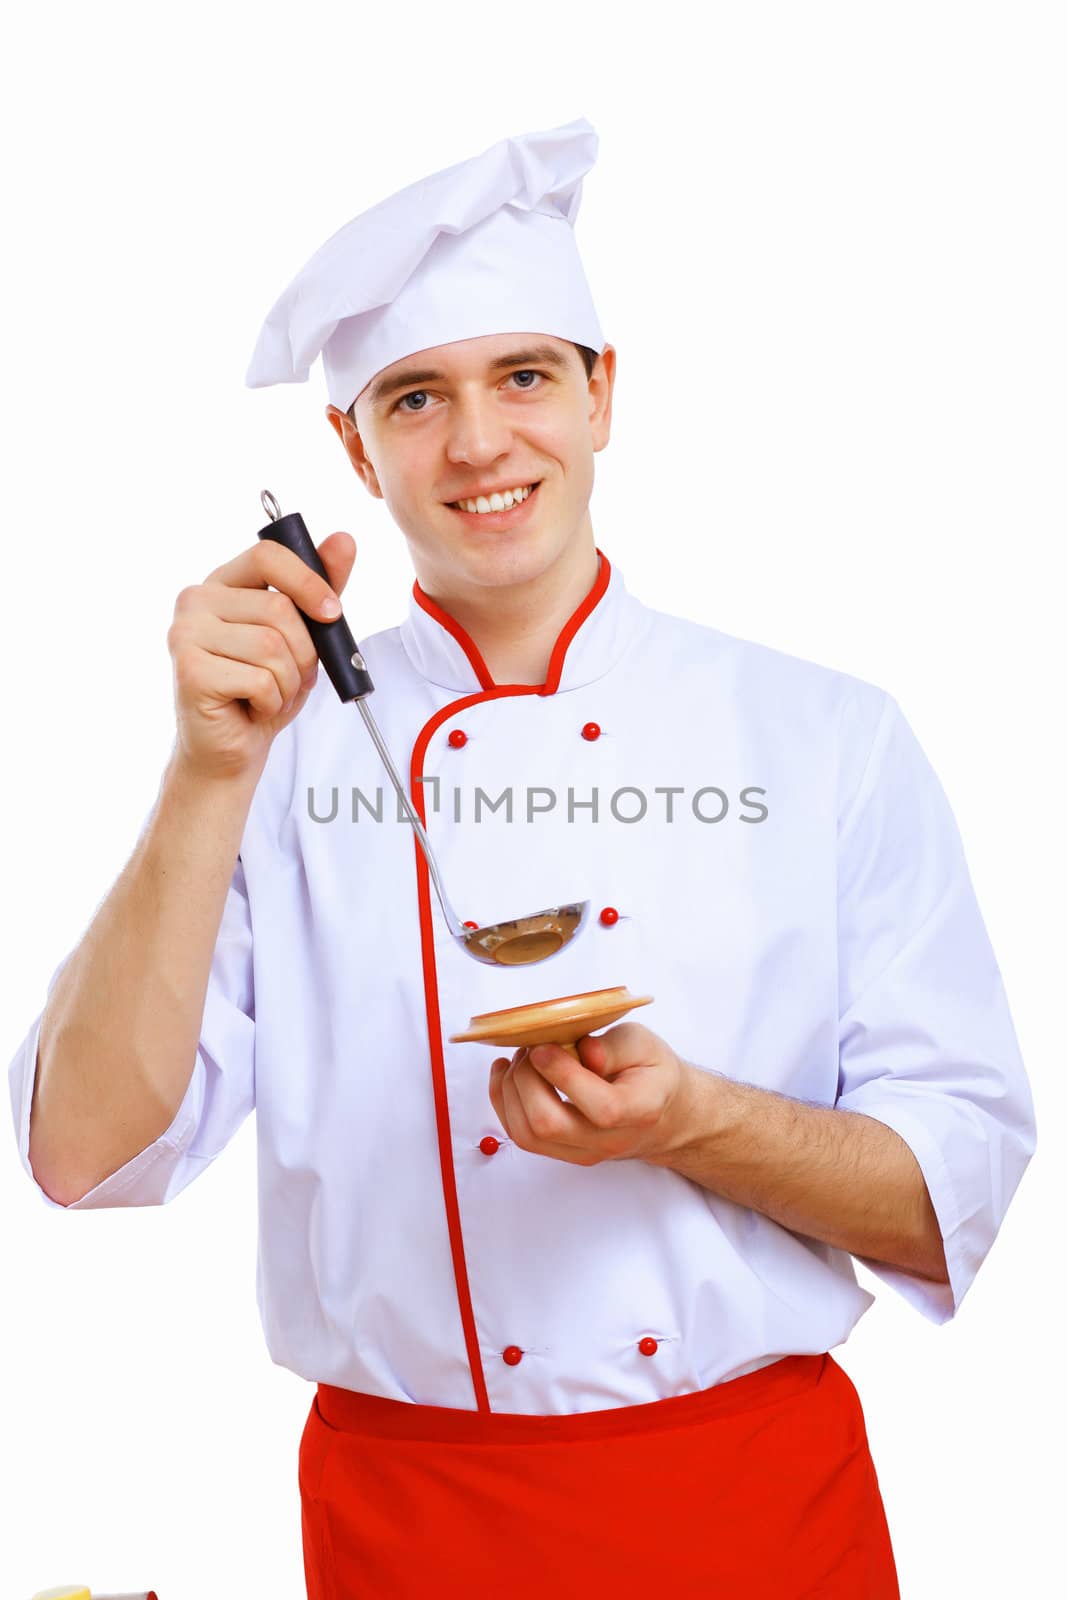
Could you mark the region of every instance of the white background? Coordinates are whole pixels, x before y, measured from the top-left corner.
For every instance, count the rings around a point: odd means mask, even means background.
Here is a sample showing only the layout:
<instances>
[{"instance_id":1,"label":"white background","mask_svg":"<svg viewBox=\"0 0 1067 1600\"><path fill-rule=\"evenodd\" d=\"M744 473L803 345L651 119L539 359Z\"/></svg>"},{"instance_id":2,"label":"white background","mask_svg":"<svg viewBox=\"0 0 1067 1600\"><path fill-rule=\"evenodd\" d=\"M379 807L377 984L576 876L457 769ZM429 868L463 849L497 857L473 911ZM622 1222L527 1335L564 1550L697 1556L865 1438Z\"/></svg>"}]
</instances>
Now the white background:
<instances>
[{"instance_id":1,"label":"white background","mask_svg":"<svg viewBox=\"0 0 1067 1600\"><path fill-rule=\"evenodd\" d=\"M0 113L5 153L3 607L5 916L1 1039L8 1060L43 1003L47 978L81 934L131 851L174 737L167 632L177 592L255 541L263 486L304 516L316 539L344 527L360 548L344 604L357 639L401 619L413 577L402 536L359 483L327 422L321 365L306 384L248 391L243 378L263 316L304 260L347 220L397 188L507 136L588 116L602 139L576 229L603 327L619 354L613 442L597 459L593 529L633 592L650 604L868 679L895 695L948 791L1038 1102L1039 1148L991 1253L956 1320L938 1329L859 1269L879 1300L835 1355L859 1386L906 1600L1062 1594L1062 1330L1057 1310L1063 1212L1063 620L1065 312L1063 10L1054 4L924 4L576 5L112 5L22 8L7 32ZM4 1531L0 1572L3 1600L76 1578L99 1590L156 1586L163 1600L303 1596L296 1450L313 1389L268 1360L255 1310L255 1129L249 1121L221 1158L170 1207L67 1214L45 1208L18 1164L12 1136L1 1150Z\"/></svg>"}]
</instances>

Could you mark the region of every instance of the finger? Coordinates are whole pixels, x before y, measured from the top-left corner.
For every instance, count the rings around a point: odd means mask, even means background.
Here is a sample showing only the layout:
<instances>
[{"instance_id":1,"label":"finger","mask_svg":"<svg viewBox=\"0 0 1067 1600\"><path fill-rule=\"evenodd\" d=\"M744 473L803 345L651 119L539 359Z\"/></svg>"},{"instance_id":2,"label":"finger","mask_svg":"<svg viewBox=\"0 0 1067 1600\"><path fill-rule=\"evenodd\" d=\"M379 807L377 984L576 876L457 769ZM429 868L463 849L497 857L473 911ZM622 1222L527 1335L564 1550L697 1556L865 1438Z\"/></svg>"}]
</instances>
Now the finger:
<instances>
[{"instance_id":1,"label":"finger","mask_svg":"<svg viewBox=\"0 0 1067 1600\"><path fill-rule=\"evenodd\" d=\"M594 1036L586 1035L577 1046L584 1060L587 1049L592 1053L602 1076L610 1078L612 1074L629 1067L649 1064L656 1058L657 1048L662 1042L643 1025L631 1022L621 1022Z\"/></svg>"},{"instance_id":2,"label":"finger","mask_svg":"<svg viewBox=\"0 0 1067 1600\"><path fill-rule=\"evenodd\" d=\"M606 1075L608 1068L608 1048L603 1038L599 1035L585 1035L575 1043L582 1064L602 1078Z\"/></svg>"},{"instance_id":3,"label":"finger","mask_svg":"<svg viewBox=\"0 0 1067 1600\"><path fill-rule=\"evenodd\" d=\"M287 636L272 626L227 622L206 614L200 620L197 630L197 643L212 655L252 664L270 671L276 679L284 703L289 704L302 689L303 675Z\"/></svg>"},{"instance_id":4,"label":"finger","mask_svg":"<svg viewBox=\"0 0 1067 1600\"><path fill-rule=\"evenodd\" d=\"M523 1060L511 1069L505 1080L505 1089L510 1082L517 1097L525 1121L537 1143L542 1146L551 1145L570 1149L587 1147L591 1129L588 1123L574 1107L563 1102L555 1090L528 1060Z\"/></svg>"},{"instance_id":5,"label":"finger","mask_svg":"<svg viewBox=\"0 0 1067 1600\"><path fill-rule=\"evenodd\" d=\"M283 713L284 700L276 678L269 670L250 663L214 655L193 645L182 654L175 666L183 696L190 701L199 701L205 705L225 706L236 700L248 701L253 722L273 719Z\"/></svg>"},{"instance_id":6,"label":"finger","mask_svg":"<svg viewBox=\"0 0 1067 1600\"><path fill-rule=\"evenodd\" d=\"M552 1049L545 1065L531 1057L531 1064L575 1103L591 1127L604 1135L604 1149L615 1149L619 1136L655 1125L663 1114L677 1078L659 1053L664 1043L643 1028L616 1044L616 1061L607 1063L602 1076L577 1067L567 1052ZM579 1042L579 1048L598 1042L587 1039ZM610 1046L603 1040L603 1054L609 1054Z\"/></svg>"},{"instance_id":7,"label":"finger","mask_svg":"<svg viewBox=\"0 0 1067 1600\"><path fill-rule=\"evenodd\" d=\"M502 1126L506 1127L504 1109L501 1093L502 1075L507 1070L508 1064L507 1058L495 1058L491 1065L488 1088L489 1097L494 1111Z\"/></svg>"},{"instance_id":8,"label":"finger","mask_svg":"<svg viewBox=\"0 0 1067 1600\"><path fill-rule=\"evenodd\" d=\"M569 1158L574 1152L561 1148L553 1139L538 1131L530 1121L528 1107L533 1100L528 1083L524 1091L520 1074L536 1080L534 1091L553 1098L559 1103L550 1087L540 1080L528 1064L522 1063L511 1068L501 1076L501 1094L512 1138L522 1147L535 1153ZM539 1123L543 1121L543 1108L534 1110Z\"/></svg>"},{"instance_id":9,"label":"finger","mask_svg":"<svg viewBox=\"0 0 1067 1600\"><path fill-rule=\"evenodd\" d=\"M284 637L294 660L301 681L313 680L318 671L318 654L305 621L291 597L274 590L245 589L214 583L201 586L191 608L189 621L197 631L206 614L225 624L255 625L272 629Z\"/></svg>"},{"instance_id":10,"label":"finger","mask_svg":"<svg viewBox=\"0 0 1067 1600\"><path fill-rule=\"evenodd\" d=\"M335 620L338 612L330 613L323 603L332 599L341 604L329 583L292 551L270 539L264 539L242 551L238 556L211 572L205 582L249 589L273 587L291 598L301 611L319 620Z\"/></svg>"},{"instance_id":11,"label":"finger","mask_svg":"<svg viewBox=\"0 0 1067 1600\"><path fill-rule=\"evenodd\" d=\"M574 1107L594 1126L606 1128L618 1125L622 1104L618 1086L605 1082L600 1075L557 1046L537 1046L529 1058L529 1067L567 1097ZM583 1043L594 1046L601 1041L586 1039Z\"/></svg>"},{"instance_id":12,"label":"finger","mask_svg":"<svg viewBox=\"0 0 1067 1600\"><path fill-rule=\"evenodd\" d=\"M331 586L336 594L341 595L350 577L357 554L356 540L347 532L339 531L328 536L318 548L318 552L325 568Z\"/></svg>"},{"instance_id":13,"label":"finger","mask_svg":"<svg viewBox=\"0 0 1067 1600\"><path fill-rule=\"evenodd\" d=\"M501 1120L507 1130L509 1136L516 1145L527 1150L533 1149L537 1144L512 1081L510 1069L500 1075L498 1082L498 1090L502 1107Z\"/></svg>"},{"instance_id":14,"label":"finger","mask_svg":"<svg viewBox=\"0 0 1067 1600\"><path fill-rule=\"evenodd\" d=\"M587 1167L595 1165L605 1158L605 1153L597 1147L595 1131L585 1124L582 1130L582 1139L572 1146L538 1137L530 1123L516 1086L516 1072L523 1070L521 1062L518 1068L513 1064L499 1074L498 1080L503 1109L501 1120L515 1144L531 1153ZM527 1066L525 1070L532 1073L533 1069ZM542 1089L548 1088L542 1082Z\"/></svg>"},{"instance_id":15,"label":"finger","mask_svg":"<svg viewBox=\"0 0 1067 1600\"><path fill-rule=\"evenodd\" d=\"M673 1053L663 1040L642 1024L622 1022L593 1037L587 1035L577 1043L584 1064L588 1052L591 1058L589 1063L605 1083L617 1088L625 1088L627 1095L632 1094L632 1086L644 1083Z\"/></svg>"}]
</instances>

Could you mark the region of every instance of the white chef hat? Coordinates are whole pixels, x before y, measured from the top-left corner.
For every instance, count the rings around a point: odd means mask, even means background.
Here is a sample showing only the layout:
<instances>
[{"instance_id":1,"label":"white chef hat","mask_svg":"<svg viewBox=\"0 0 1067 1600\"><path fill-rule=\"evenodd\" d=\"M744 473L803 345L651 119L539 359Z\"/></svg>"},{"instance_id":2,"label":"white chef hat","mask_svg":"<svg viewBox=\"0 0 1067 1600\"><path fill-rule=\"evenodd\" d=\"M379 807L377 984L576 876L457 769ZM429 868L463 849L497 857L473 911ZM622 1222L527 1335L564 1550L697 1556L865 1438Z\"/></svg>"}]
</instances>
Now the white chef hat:
<instances>
[{"instance_id":1,"label":"white chef hat","mask_svg":"<svg viewBox=\"0 0 1067 1600\"><path fill-rule=\"evenodd\" d=\"M409 185L348 222L309 259L272 308L260 332L245 381L250 388L307 380L311 363L321 353L331 402L345 411L377 372L408 354L453 341L502 332L545 333L602 351L604 341L577 249L573 226L580 202L583 176L595 162L599 140L590 122L580 119L554 129L503 139L480 154Z\"/></svg>"}]
</instances>

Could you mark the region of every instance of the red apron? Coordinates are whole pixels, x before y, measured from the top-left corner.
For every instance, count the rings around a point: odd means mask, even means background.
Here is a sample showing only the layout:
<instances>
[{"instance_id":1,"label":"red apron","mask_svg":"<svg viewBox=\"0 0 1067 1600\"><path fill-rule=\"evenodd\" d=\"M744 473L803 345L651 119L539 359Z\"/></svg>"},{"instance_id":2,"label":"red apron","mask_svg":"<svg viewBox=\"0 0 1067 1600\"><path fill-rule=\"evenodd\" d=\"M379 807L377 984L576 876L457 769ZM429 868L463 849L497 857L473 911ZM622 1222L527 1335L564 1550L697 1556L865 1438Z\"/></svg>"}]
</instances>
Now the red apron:
<instances>
[{"instance_id":1,"label":"red apron","mask_svg":"<svg viewBox=\"0 0 1067 1600\"><path fill-rule=\"evenodd\" d=\"M847 1374L829 1355L795 1355L708 1389L641 1405L549 1416L481 1412L412 1404L319 1384L301 1439L298 1466L308 1600L445 1600L474 1593L516 1600L608 1596L615 1600L714 1595L719 1600L900 1600L894 1558L858 1393Z\"/></svg>"}]
</instances>

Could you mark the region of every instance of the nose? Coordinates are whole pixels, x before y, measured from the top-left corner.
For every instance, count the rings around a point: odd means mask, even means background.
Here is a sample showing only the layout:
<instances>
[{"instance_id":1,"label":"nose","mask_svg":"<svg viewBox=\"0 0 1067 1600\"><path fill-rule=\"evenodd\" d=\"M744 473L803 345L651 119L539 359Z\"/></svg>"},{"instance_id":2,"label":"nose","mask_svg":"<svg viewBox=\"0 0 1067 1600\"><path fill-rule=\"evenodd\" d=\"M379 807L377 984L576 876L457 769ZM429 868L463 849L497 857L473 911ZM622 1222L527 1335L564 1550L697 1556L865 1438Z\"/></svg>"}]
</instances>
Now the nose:
<instances>
[{"instance_id":1,"label":"nose","mask_svg":"<svg viewBox=\"0 0 1067 1600\"><path fill-rule=\"evenodd\" d=\"M511 444L511 428L494 395L488 395L483 392L472 392L457 396L450 410L447 449L449 461L484 467L508 452Z\"/></svg>"}]
</instances>

